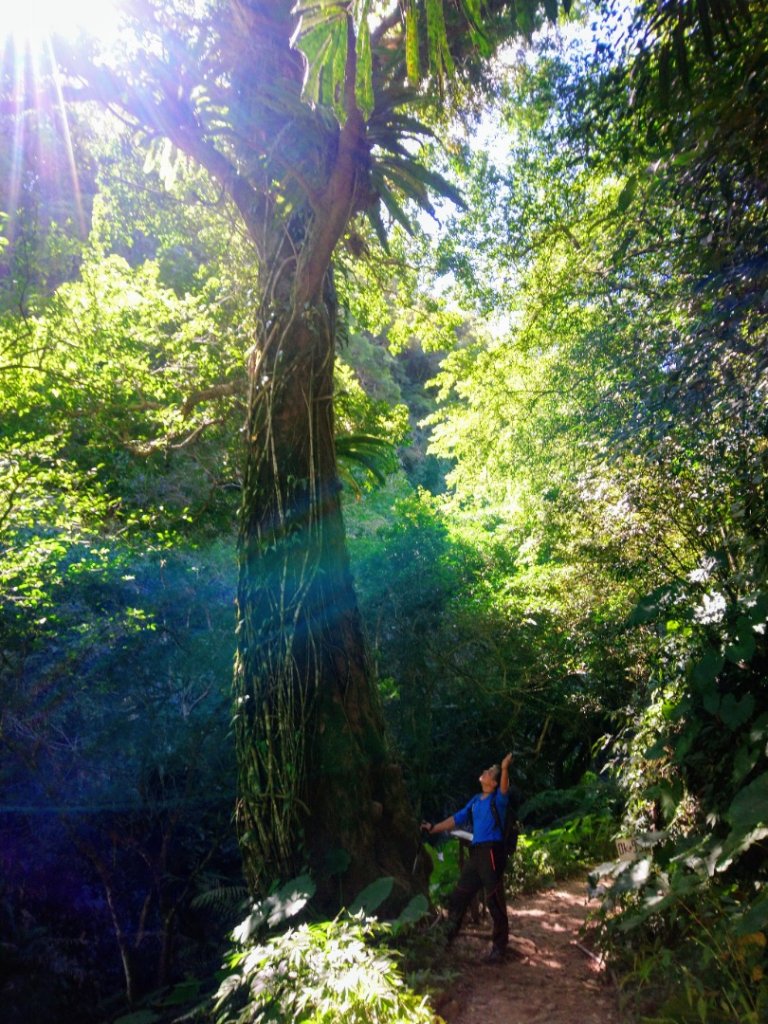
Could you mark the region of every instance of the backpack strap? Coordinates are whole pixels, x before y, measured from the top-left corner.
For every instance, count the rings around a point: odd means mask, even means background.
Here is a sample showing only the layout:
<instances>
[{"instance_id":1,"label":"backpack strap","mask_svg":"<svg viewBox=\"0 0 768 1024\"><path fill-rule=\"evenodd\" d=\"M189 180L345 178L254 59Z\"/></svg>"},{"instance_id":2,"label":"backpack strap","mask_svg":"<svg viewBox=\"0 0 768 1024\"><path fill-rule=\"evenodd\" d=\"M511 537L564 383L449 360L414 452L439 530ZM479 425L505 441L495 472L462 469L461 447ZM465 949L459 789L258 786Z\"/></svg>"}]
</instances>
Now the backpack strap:
<instances>
[{"instance_id":1,"label":"backpack strap","mask_svg":"<svg viewBox=\"0 0 768 1024\"><path fill-rule=\"evenodd\" d=\"M475 795L472 800L469 807L468 812L468 823L471 827L471 830L474 831L474 809L479 799L478 795Z\"/></svg>"},{"instance_id":2,"label":"backpack strap","mask_svg":"<svg viewBox=\"0 0 768 1024\"><path fill-rule=\"evenodd\" d=\"M500 831L502 838L503 843L505 838L504 831L504 826L503 826L496 802L496 791L494 791L491 797L491 810L494 820L496 826Z\"/></svg>"}]
</instances>

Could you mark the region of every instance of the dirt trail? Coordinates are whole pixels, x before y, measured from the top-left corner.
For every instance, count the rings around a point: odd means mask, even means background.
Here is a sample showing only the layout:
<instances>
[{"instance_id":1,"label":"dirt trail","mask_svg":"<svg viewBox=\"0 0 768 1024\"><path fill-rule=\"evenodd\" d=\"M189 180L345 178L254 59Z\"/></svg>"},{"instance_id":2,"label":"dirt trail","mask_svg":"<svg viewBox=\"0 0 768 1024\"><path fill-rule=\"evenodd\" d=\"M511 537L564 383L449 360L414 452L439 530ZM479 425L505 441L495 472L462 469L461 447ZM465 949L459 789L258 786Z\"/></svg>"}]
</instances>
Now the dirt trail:
<instances>
[{"instance_id":1,"label":"dirt trail","mask_svg":"<svg viewBox=\"0 0 768 1024\"><path fill-rule=\"evenodd\" d=\"M615 992L600 964L575 944L582 942L578 933L589 909L585 901L585 882L565 882L550 890L517 899L509 905L510 923L510 952L507 961L500 965L483 965L482 958L489 948L490 920L486 915L477 924L467 921L449 954L460 976L437 1002L436 1009L448 1024L622 1024Z\"/></svg>"}]
</instances>

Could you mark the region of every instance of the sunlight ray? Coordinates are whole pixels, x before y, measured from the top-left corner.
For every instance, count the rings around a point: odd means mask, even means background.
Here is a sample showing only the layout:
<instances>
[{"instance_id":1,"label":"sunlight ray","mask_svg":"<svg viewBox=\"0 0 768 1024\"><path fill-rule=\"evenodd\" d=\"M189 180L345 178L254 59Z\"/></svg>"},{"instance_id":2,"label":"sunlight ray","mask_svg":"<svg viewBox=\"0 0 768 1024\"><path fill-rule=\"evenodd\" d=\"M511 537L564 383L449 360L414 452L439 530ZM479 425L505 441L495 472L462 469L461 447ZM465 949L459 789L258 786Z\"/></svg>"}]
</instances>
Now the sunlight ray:
<instances>
[{"instance_id":1,"label":"sunlight ray","mask_svg":"<svg viewBox=\"0 0 768 1024\"><path fill-rule=\"evenodd\" d=\"M106 43L116 37L119 23L119 0L71 0L65 6L57 0L28 0L5 11L0 31L0 49L8 93L5 98L6 108L13 114L7 179L2 192L2 205L7 208L9 237L13 237L17 229L19 212L24 206L25 177L31 160L37 174L47 175L55 192L68 187L78 234L85 235L87 221L77 169L73 142L56 55L59 44L86 35ZM58 142L52 144L46 125L50 125Z\"/></svg>"},{"instance_id":2,"label":"sunlight ray","mask_svg":"<svg viewBox=\"0 0 768 1024\"><path fill-rule=\"evenodd\" d=\"M25 131L27 120L25 115L23 98L25 90L26 68L26 58L24 54L20 55L16 51L13 66L13 91L12 102L15 108L15 115L13 119L13 138L8 193L9 234L12 238L14 234L16 213L21 193L22 172L25 143ZM15 48L11 47L12 54Z\"/></svg>"},{"instance_id":3,"label":"sunlight ray","mask_svg":"<svg viewBox=\"0 0 768 1024\"><path fill-rule=\"evenodd\" d=\"M60 75L56 69L56 63L51 44L49 39L47 43L51 66L54 70L53 77L57 100L58 112L61 122L65 145L67 161L69 168L77 214L79 230L81 237L85 237L87 231L85 211L83 207L81 189L66 106L63 94Z\"/></svg>"}]
</instances>

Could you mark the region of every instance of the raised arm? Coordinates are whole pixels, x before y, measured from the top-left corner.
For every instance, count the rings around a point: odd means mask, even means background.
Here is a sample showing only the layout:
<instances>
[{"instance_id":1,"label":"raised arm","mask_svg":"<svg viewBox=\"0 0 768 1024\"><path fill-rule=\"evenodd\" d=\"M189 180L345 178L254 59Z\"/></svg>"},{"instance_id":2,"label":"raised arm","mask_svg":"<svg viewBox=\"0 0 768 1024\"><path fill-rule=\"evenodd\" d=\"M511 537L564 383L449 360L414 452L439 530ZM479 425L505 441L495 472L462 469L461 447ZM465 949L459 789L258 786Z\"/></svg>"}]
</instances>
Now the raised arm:
<instances>
[{"instance_id":1,"label":"raised arm","mask_svg":"<svg viewBox=\"0 0 768 1024\"><path fill-rule=\"evenodd\" d=\"M510 783L509 776L509 767L513 759L512 754L508 753L503 759L501 763L501 774L499 784L499 790L502 794L506 795L509 790Z\"/></svg>"}]
</instances>

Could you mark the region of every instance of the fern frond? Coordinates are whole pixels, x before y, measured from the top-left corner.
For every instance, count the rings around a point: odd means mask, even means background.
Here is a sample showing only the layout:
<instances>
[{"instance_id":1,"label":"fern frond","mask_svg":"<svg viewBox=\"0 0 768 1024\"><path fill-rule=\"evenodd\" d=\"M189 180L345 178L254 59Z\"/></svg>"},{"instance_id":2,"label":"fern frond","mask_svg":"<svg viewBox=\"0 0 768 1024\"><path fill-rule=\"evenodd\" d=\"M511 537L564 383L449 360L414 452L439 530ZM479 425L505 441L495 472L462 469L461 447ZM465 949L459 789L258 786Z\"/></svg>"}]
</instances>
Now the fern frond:
<instances>
[{"instance_id":1,"label":"fern frond","mask_svg":"<svg viewBox=\"0 0 768 1024\"><path fill-rule=\"evenodd\" d=\"M195 909L211 910L215 913L224 913L248 904L249 894L247 887L240 885L219 885L200 893L192 899L190 906Z\"/></svg>"}]
</instances>

